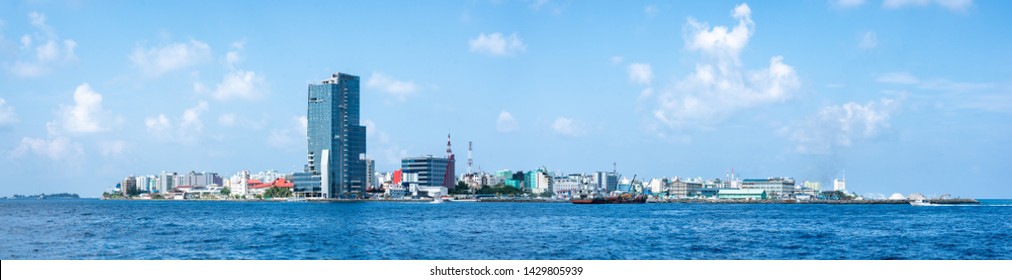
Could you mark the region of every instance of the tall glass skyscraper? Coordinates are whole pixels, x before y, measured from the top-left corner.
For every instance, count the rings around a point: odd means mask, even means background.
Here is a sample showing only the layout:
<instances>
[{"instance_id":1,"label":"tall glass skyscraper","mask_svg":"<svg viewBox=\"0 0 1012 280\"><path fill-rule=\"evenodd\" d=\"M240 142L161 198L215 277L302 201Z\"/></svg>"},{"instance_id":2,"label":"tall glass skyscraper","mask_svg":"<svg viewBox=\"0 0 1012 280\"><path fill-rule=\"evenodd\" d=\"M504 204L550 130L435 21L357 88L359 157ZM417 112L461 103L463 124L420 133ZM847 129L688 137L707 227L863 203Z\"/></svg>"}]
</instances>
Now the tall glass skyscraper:
<instances>
[{"instance_id":1,"label":"tall glass skyscraper","mask_svg":"<svg viewBox=\"0 0 1012 280\"><path fill-rule=\"evenodd\" d=\"M357 198L363 196L366 183L366 128L359 123L360 111L359 101L360 97L360 80L358 76L337 73L318 84L310 84L308 90L308 146L307 165L304 173L295 175L296 192L308 196L316 196L328 198Z\"/></svg>"}]
</instances>

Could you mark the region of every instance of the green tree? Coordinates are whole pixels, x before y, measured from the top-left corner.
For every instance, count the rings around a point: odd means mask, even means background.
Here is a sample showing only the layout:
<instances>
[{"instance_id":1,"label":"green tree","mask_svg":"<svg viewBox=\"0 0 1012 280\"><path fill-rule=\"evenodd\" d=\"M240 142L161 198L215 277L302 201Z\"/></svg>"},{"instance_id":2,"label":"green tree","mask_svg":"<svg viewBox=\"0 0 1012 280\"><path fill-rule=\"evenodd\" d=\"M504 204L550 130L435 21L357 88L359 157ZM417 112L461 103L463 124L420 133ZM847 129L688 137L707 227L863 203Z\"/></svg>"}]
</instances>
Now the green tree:
<instances>
[{"instance_id":1,"label":"green tree","mask_svg":"<svg viewBox=\"0 0 1012 280\"><path fill-rule=\"evenodd\" d=\"M455 186L454 190L450 191L450 194L466 194L471 193L467 184L462 181L458 181L456 185Z\"/></svg>"},{"instance_id":2,"label":"green tree","mask_svg":"<svg viewBox=\"0 0 1012 280\"><path fill-rule=\"evenodd\" d=\"M281 198L290 197L292 193L291 194L291 189L285 188L272 187L265 191L263 197L268 199L275 198Z\"/></svg>"},{"instance_id":3,"label":"green tree","mask_svg":"<svg viewBox=\"0 0 1012 280\"><path fill-rule=\"evenodd\" d=\"M226 197L228 197L231 193L230 189L229 187L225 187L221 189L220 194Z\"/></svg>"}]
</instances>

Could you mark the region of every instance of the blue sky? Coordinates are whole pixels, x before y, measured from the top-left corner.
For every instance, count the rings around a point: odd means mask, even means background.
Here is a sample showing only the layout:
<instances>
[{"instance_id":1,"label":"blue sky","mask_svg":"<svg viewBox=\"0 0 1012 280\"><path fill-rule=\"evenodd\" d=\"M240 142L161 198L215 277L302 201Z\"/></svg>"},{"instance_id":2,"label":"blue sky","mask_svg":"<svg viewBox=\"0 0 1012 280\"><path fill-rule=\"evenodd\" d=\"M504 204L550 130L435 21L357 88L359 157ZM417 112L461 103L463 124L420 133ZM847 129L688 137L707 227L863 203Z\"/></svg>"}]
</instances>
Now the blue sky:
<instances>
[{"instance_id":1,"label":"blue sky","mask_svg":"<svg viewBox=\"0 0 1012 280\"><path fill-rule=\"evenodd\" d=\"M466 143L473 140L475 168L525 170L544 167L569 173L617 169L628 177L721 177L732 167L742 178L788 176L829 185L846 170L849 190L859 193L919 193L984 198L1012 198L1012 189L1005 185L1012 167L1012 36L1007 35L1012 6L1008 1L930 0L849 1L778 2L668 1L439 1L416 6L397 1L252 2L241 4L212 1L21 1L0 3L0 174L5 180L0 195L69 192L95 197L124 176L174 171L214 171L227 176L244 169L292 171L304 165L306 86L339 71L362 77L362 120L368 128L368 153L382 172L396 169L402 156L444 153L446 133L452 132L459 174L466 169Z\"/></svg>"}]
</instances>

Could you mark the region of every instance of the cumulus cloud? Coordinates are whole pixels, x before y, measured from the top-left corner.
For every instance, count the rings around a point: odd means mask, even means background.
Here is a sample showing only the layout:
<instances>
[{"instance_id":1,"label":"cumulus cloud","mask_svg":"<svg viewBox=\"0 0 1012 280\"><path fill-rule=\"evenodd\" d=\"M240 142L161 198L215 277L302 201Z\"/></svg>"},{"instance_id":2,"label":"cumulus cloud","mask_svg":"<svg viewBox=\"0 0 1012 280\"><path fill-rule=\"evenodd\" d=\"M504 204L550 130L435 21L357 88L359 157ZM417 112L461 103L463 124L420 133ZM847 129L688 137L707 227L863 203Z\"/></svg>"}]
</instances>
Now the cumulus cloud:
<instances>
[{"instance_id":1,"label":"cumulus cloud","mask_svg":"<svg viewBox=\"0 0 1012 280\"><path fill-rule=\"evenodd\" d=\"M628 66L628 70L629 80L634 83L645 85L649 85L653 77L652 70L650 65L645 63L633 63Z\"/></svg>"},{"instance_id":2,"label":"cumulus cloud","mask_svg":"<svg viewBox=\"0 0 1012 280\"><path fill-rule=\"evenodd\" d=\"M202 113L208 111L209 106L206 101L202 100L198 102L197 106L184 110L181 120L180 125L184 132L191 132L195 134L200 134L203 130L203 123L200 117Z\"/></svg>"},{"instance_id":3,"label":"cumulus cloud","mask_svg":"<svg viewBox=\"0 0 1012 280\"><path fill-rule=\"evenodd\" d=\"M73 133L92 133L105 131L109 130L112 123L116 121L111 112L104 110L102 106L103 96L92 89L89 84L85 83L78 86L73 93L74 105L61 105L60 109L58 113L59 118L53 124L65 131Z\"/></svg>"},{"instance_id":4,"label":"cumulus cloud","mask_svg":"<svg viewBox=\"0 0 1012 280\"><path fill-rule=\"evenodd\" d=\"M230 100L234 99L257 100L262 98L267 87L267 83L263 76L259 75L253 71L244 70L239 68L239 64L243 61L243 50L245 45L245 41L236 41L231 44L230 50L224 57L225 65L228 72L223 76L222 81L218 83L212 93L215 98L219 100ZM199 82L194 82L194 91L200 93L207 89Z\"/></svg>"},{"instance_id":5,"label":"cumulus cloud","mask_svg":"<svg viewBox=\"0 0 1012 280\"><path fill-rule=\"evenodd\" d=\"M367 88L374 89L388 94L396 100L401 102L405 101L418 90L418 86L412 81L401 81L396 79L381 72L373 72L369 79L367 80L366 85Z\"/></svg>"},{"instance_id":6,"label":"cumulus cloud","mask_svg":"<svg viewBox=\"0 0 1012 280\"><path fill-rule=\"evenodd\" d=\"M180 117L175 122L163 114L156 116L146 118L144 122L147 130L150 135L160 141L166 142L187 143L195 143L203 134L204 126L201 115L209 110L209 106L208 102L201 100L193 107L185 109Z\"/></svg>"},{"instance_id":7,"label":"cumulus cloud","mask_svg":"<svg viewBox=\"0 0 1012 280\"><path fill-rule=\"evenodd\" d=\"M236 70L226 74L221 82L217 84L213 94L214 97L220 100L228 100L236 98L240 99L253 100L260 99L263 95L263 90L266 86L266 82L263 77L259 76L253 71Z\"/></svg>"},{"instance_id":8,"label":"cumulus cloud","mask_svg":"<svg viewBox=\"0 0 1012 280\"><path fill-rule=\"evenodd\" d=\"M307 116L303 115L301 116L296 117L296 120L299 125L297 126L298 130L298 132L302 135L308 135L308 120Z\"/></svg>"},{"instance_id":9,"label":"cumulus cloud","mask_svg":"<svg viewBox=\"0 0 1012 280\"><path fill-rule=\"evenodd\" d=\"M382 129L372 120L367 119L362 121L362 125L367 127L367 138L369 150L378 151L369 155L370 158L375 160L379 163L395 168L400 165L400 160L408 155L407 150L392 141L392 139L386 131Z\"/></svg>"},{"instance_id":10,"label":"cumulus cloud","mask_svg":"<svg viewBox=\"0 0 1012 280\"><path fill-rule=\"evenodd\" d=\"M13 158L20 158L30 153L45 157L55 161L59 161L75 159L81 157L84 153L82 146L78 143L72 141L68 138L63 136L56 136L49 139L44 139L28 137L24 137L18 147L9 153L9 156Z\"/></svg>"},{"instance_id":11,"label":"cumulus cloud","mask_svg":"<svg viewBox=\"0 0 1012 280\"><path fill-rule=\"evenodd\" d=\"M859 40L858 47L862 49L875 49L878 45L878 41L877 36L875 32L865 32L860 36Z\"/></svg>"},{"instance_id":12,"label":"cumulus cloud","mask_svg":"<svg viewBox=\"0 0 1012 280\"><path fill-rule=\"evenodd\" d=\"M585 133L584 129L576 123L573 119L564 117L558 117L553 121L552 126L552 130L557 134L565 136L576 137L584 135Z\"/></svg>"},{"instance_id":13,"label":"cumulus cloud","mask_svg":"<svg viewBox=\"0 0 1012 280\"><path fill-rule=\"evenodd\" d=\"M166 73L192 66L210 59L211 55L211 49L207 43L192 39L188 42L180 42L148 48L144 48L141 44L137 45L129 56L129 60L144 73L150 76L159 76Z\"/></svg>"},{"instance_id":14,"label":"cumulus cloud","mask_svg":"<svg viewBox=\"0 0 1012 280\"><path fill-rule=\"evenodd\" d=\"M169 131L172 125L169 119L163 114L160 114L156 117L150 117L145 119L145 125L149 133L152 134L161 139L163 139L171 136Z\"/></svg>"},{"instance_id":15,"label":"cumulus cloud","mask_svg":"<svg viewBox=\"0 0 1012 280\"><path fill-rule=\"evenodd\" d=\"M308 120L306 116L295 116L291 118L290 125L284 128L274 129L271 131L267 138L268 145L278 148L290 148L297 147L300 145L306 145Z\"/></svg>"},{"instance_id":16,"label":"cumulus cloud","mask_svg":"<svg viewBox=\"0 0 1012 280\"><path fill-rule=\"evenodd\" d=\"M882 8L893 9L897 9L909 7L922 7L934 4L954 12L964 12L973 4L973 0L885 0L882 4Z\"/></svg>"},{"instance_id":17,"label":"cumulus cloud","mask_svg":"<svg viewBox=\"0 0 1012 280\"><path fill-rule=\"evenodd\" d=\"M515 32L506 38L502 33L496 32L497 33L488 34L482 33L476 38L469 41L470 52L481 53L496 56L512 56L526 51L527 47Z\"/></svg>"},{"instance_id":18,"label":"cumulus cloud","mask_svg":"<svg viewBox=\"0 0 1012 280\"><path fill-rule=\"evenodd\" d=\"M800 81L793 67L785 63L782 56L771 57L766 68L755 70L747 70L741 65L739 54L746 47L750 37L754 33L755 24L751 18L751 10L746 4L742 4L733 9L732 16L739 22L732 28L721 26L710 26L690 18L685 29L686 49L701 53L701 60L696 64L695 71L676 83L670 88L656 94L657 108L652 112L655 120L672 129L680 129L692 126L707 127L721 123L734 113L743 109L770 104L788 99L800 86Z\"/></svg>"},{"instance_id":19,"label":"cumulus cloud","mask_svg":"<svg viewBox=\"0 0 1012 280\"><path fill-rule=\"evenodd\" d=\"M61 41L56 33L54 28L47 24L45 15L35 12L30 12L29 17L30 23L36 32L32 34L25 34L20 37L20 48L18 52L20 59L15 61L13 65L7 65L7 70L14 75L22 77L36 77L44 75L50 72L52 67L58 64L70 61L76 60L75 51L77 44L74 40L68 39Z\"/></svg>"},{"instance_id":20,"label":"cumulus cloud","mask_svg":"<svg viewBox=\"0 0 1012 280\"><path fill-rule=\"evenodd\" d=\"M779 133L783 135L796 144L794 150L799 153L812 154L827 154L840 147L848 147L859 141L873 139L886 130L890 128L889 118L899 109L898 101L891 99L883 99L863 104L852 102L844 104L824 107L817 114L806 119L807 121L797 123L780 129Z\"/></svg>"},{"instance_id":21,"label":"cumulus cloud","mask_svg":"<svg viewBox=\"0 0 1012 280\"><path fill-rule=\"evenodd\" d=\"M240 41L232 42L231 46L230 51L226 53L224 60L228 69L235 69L238 63L242 62L244 60L242 52L245 46L245 40Z\"/></svg>"},{"instance_id":22,"label":"cumulus cloud","mask_svg":"<svg viewBox=\"0 0 1012 280\"><path fill-rule=\"evenodd\" d=\"M7 104L5 99L0 98L0 127L6 127L11 126L18 123L19 121L18 117L14 109L14 107Z\"/></svg>"},{"instance_id":23,"label":"cumulus cloud","mask_svg":"<svg viewBox=\"0 0 1012 280\"><path fill-rule=\"evenodd\" d=\"M502 110L498 116L496 123L496 127L497 131L502 132L510 132L518 130L519 126L518 122L516 120L510 112Z\"/></svg>"},{"instance_id":24,"label":"cumulus cloud","mask_svg":"<svg viewBox=\"0 0 1012 280\"><path fill-rule=\"evenodd\" d=\"M834 6L840 8L853 8L858 7L864 4L866 0L830 0L830 3Z\"/></svg>"}]
</instances>

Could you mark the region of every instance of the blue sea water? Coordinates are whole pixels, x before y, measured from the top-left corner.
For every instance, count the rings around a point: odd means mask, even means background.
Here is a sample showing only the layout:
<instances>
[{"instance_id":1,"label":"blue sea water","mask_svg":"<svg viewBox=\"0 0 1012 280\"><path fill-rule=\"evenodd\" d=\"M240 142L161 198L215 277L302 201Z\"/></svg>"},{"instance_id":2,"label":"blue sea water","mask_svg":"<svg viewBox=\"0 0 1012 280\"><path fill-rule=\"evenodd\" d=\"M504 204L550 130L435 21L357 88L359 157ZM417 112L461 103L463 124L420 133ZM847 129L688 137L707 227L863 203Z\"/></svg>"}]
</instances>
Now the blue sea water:
<instances>
[{"instance_id":1,"label":"blue sea water","mask_svg":"<svg viewBox=\"0 0 1012 280\"><path fill-rule=\"evenodd\" d=\"M914 207L905 205L692 204L578 205L563 203L392 203L388 202L316 203L199 201L109 201L82 199L74 200L0 200L0 259L1003 259L1012 259L1012 200L984 200L977 206Z\"/></svg>"}]
</instances>

